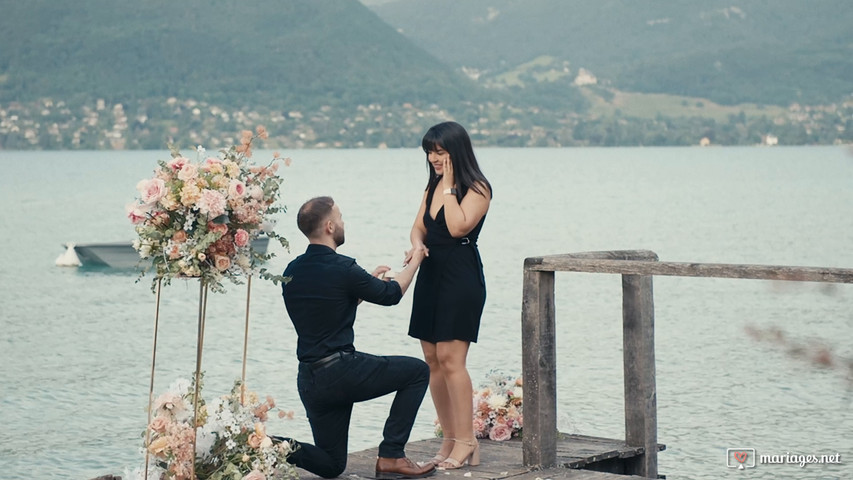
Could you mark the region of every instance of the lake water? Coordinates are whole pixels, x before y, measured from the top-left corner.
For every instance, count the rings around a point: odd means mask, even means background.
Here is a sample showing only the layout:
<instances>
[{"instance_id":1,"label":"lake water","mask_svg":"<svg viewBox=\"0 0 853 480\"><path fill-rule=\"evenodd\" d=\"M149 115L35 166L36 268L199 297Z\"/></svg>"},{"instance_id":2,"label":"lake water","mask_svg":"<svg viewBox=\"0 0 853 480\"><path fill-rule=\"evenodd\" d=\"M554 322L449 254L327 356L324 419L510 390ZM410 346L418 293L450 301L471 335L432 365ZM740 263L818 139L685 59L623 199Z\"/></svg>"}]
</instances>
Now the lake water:
<instances>
[{"instance_id":1,"label":"lake water","mask_svg":"<svg viewBox=\"0 0 853 480\"><path fill-rule=\"evenodd\" d=\"M666 261L853 267L853 155L839 147L752 148L477 149L483 169L495 188L495 198L479 241L489 289L479 343L472 347L468 364L475 386L494 368L513 375L521 373L520 319L523 259L530 256L598 250L650 249ZM135 234L124 216L124 205L134 199L137 180L148 176L168 152L0 152L0 248L4 260L0 275L0 426L0 477L7 479L86 479L139 466L143 457L139 450L146 417L155 300L146 278L137 284L135 275L55 267L63 244L128 240ZM659 439L668 449L659 455L660 472L671 479L770 478L826 479L853 478L853 380L844 368L820 367L774 343L755 341L745 329L780 328L797 343L825 345L837 359L853 359L853 289L850 285L784 284L760 281L658 277L654 279ZM285 150L294 163L284 170L283 201L292 212L280 216L278 231L291 239L291 252L274 247L273 270L280 270L307 245L295 226L295 211L306 198L327 193L337 200L346 221L347 243L339 249L369 270L382 263L399 268L427 175L421 150ZM560 431L615 438L624 436L620 281L619 276L563 273L557 276L558 413ZM278 286L255 280L252 290L248 385L298 413L295 420L271 420L270 431L310 440L310 431L296 392L295 333L285 313ZM228 285L228 293L209 295L203 366L208 397L225 393L240 375L246 286ZM198 284L179 280L163 291L155 392L194 372ZM405 335L411 299L407 296L397 308L362 305L356 325L356 347L369 353L421 355L417 342ZM727 448L754 448L760 454L841 454L842 465L762 465L745 472L726 467ZM349 442L352 451L377 446L390 398L357 405ZM434 411L427 395L411 439L432 437ZM259 162L270 152L255 152Z\"/></svg>"}]
</instances>

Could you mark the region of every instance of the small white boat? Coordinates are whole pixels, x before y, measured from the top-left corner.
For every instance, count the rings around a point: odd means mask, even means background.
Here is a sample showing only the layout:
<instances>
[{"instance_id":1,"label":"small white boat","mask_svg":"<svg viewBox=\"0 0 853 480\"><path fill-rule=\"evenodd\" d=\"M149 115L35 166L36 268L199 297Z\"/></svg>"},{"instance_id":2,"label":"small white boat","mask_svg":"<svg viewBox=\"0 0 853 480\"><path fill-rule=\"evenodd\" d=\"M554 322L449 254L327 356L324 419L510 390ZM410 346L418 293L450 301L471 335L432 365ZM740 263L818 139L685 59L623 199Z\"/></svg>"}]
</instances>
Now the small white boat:
<instances>
[{"instance_id":1,"label":"small white boat","mask_svg":"<svg viewBox=\"0 0 853 480\"><path fill-rule=\"evenodd\" d=\"M56 259L56 266L73 266L120 269L133 269L139 267L141 259L138 252L134 249L131 242L114 242L110 243L97 243L81 244L67 243L63 245L67 251ZM262 236L253 240L252 245L253 250L260 254L266 254L270 237Z\"/></svg>"}]
</instances>

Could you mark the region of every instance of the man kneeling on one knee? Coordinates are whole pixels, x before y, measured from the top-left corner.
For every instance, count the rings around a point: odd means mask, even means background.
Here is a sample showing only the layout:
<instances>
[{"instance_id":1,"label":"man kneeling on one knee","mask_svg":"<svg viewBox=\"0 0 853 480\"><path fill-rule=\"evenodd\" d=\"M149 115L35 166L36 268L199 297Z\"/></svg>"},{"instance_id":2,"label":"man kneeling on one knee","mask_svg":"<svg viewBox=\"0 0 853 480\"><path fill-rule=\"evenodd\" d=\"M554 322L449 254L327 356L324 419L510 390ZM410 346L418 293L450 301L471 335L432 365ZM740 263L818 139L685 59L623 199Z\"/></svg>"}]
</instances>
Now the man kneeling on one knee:
<instances>
[{"instance_id":1,"label":"man kneeling on one knee","mask_svg":"<svg viewBox=\"0 0 853 480\"><path fill-rule=\"evenodd\" d=\"M384 429L376 466L376 479L419 478L432 475L436 469L432 463L420 467L407 458L404 449L429 382L429 371L426 363L417 358L402 356L376 356L355 350L353 326L358 304L362 301L388 306L397 304L410 285L426 251L418 251L393 281L378 278L390 270L388 266L379 266L370 274L358 265L354 259L338 254L335 249L344 243L344 224L339 208L330 197L316 197L303 204L297 215L297 225L310 241L306 252L290 262L283 274L289 278L282 288L286 309L298 335L297 352L299 363L297 387L313 432L314 444L299 442L288 461L319 476L330 478L340 475L346 469L348 433L353 404L396 392Z\"/></svg>"}]
</instances>

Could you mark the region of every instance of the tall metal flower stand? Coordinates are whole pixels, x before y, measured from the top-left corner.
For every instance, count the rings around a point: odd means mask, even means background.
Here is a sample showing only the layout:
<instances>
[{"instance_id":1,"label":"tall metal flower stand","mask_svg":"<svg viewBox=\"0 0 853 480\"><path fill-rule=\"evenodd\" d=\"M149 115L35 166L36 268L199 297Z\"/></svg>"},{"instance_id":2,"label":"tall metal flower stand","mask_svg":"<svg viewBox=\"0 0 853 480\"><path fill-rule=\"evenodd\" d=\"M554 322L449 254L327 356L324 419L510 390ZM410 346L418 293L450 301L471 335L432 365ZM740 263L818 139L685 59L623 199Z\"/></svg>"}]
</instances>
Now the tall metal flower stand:
<instances>
[{"instance_id":1,"label":"tall metal flower stand","mask_svg":"<svg viewBox=\"0 0 853 480\"><path fill-rule=\"evenodd\" d=\"M196 443L198 424L198 413L201 379L201 369L204 340L207 301L209 289L204 279L200 279L199 284L198 320L196 365L194 381L195 386L193 397L193 426L194 430L192 446L192 463L191 478L195 478ZM148 480L150 456L149 448L151 431L153 397L160 310L162 279L158 279L156 286L156 299L153 340L147 421L146 426L144 479ZM247 281L247 289L245 323L243 349L240 398L241 404L245 404L246 382L246 374L251 287L251 274Z\"/></svg>"}]
</instances>

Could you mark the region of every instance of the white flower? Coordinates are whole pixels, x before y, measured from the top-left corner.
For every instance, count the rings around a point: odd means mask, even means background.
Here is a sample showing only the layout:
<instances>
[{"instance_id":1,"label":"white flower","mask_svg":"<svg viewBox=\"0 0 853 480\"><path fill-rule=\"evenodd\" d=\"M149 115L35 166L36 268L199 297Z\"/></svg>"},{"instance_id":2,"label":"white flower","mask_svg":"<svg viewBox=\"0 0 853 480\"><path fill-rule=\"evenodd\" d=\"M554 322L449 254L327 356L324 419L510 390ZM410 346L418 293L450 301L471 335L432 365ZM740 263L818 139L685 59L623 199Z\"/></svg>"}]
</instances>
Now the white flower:
<instances>
[{"instance_id":1,"label":"white flower","mask_svg":"<svg viewBox=\"0 0 853 480\"><path fill-rule=\"evenodd\" d=\"M215 434L206 428L198 429L198 433L196 439L196 455L201 456L205 458L209 456L214 445L216 438Z\"/></svg>"},{"instance_id":2,"label":"white flower","mask_svg":"<svg viewBox=\"0 0 853 480\"><path fill-rule=\"evenodd\" d=\"M521 399L523 399L523 388L520 386L516 386L511 390L513 397Z\"/></svg>"},{"instance_id":3,"label":"white flower","mask_svg":"<svg viewBox=\"0 0 853 480\"><path fill-rule=\"evenodd\" d=\"M495 394L491 394L487 400L487 404L493 409L497 409L506 406L506 400L503 396Z\"/></svg>"},{"instance_id":4,"label":"white flower","mask_svg":"<svg viewBox=\"0 0 853 480\"><path fill-rule=\"evenodd\" d=\"M198 145L196 148L197 153L200 155L205 155L203 154L207 151L206 150L202 145Z\"/></svg>"},{"instance_id":5,"label":"white flower","mask_svg":"<svg viewBox=\"0 0 853 480\"><path fill-rule=\"evenodd\" d=\"M260 226L261 230L268 234L272 233L275 227L276 223L274 220L264 220Z\"/></svg>"},{"instance_id":6,"label":"white flower","mask_svg":"<svg viewBox=\"0 0 853 480\"><path fill-rule=\"evenodd\" d=\"M262 188L257 185L252 185L247 188L246 194L250 197L254 199L259 201L263 200L264 193Z\"/></svg>"}]
</instances>

